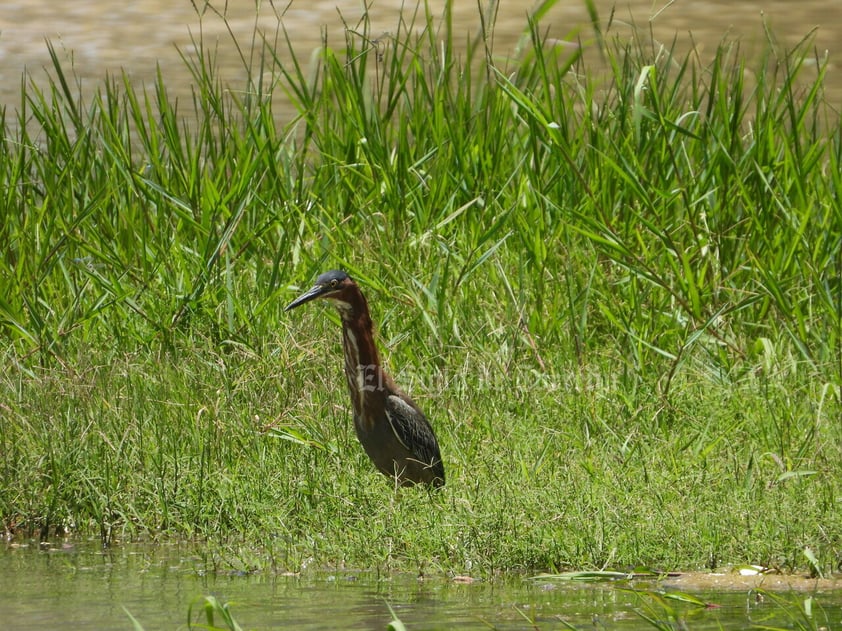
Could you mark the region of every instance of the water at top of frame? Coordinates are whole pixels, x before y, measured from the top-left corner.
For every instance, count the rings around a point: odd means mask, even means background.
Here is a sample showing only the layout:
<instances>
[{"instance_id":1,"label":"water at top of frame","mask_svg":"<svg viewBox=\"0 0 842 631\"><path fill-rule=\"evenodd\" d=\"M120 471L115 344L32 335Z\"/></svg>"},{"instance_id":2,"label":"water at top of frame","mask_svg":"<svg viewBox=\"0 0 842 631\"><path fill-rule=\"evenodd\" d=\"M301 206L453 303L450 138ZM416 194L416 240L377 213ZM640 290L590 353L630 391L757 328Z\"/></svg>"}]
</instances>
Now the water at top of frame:
<instances>
[{"instance_id":1,"label":"water at top of frame","mask_svg":"<svg viewBox=\"0 0 842 631\"><path fill-rule=\"evenodd\" d=\"M201 2L158 0L136 0L130 3L88 0L60 3L43 0L7 1L0 15L0 104L13 110L20 105L21 74L26 70L37 82L51 63L46 41L51 41L66 72L71 69L84 85L98 85L107 76L125 71L134 83L152 85L159 65L173 96L189 96L191 77L180 55L194 53L193 40L201 35L204 43L218 45L218 61L223 77L235 78L243 66L231 41L231 33L246 51L257 27L272 39L282 23L298 55L306 60L325 34L334 46L342 45L344 25L355 26L368 3L372 33L395 32L400 14L411 15L415 5L411 0L374 0L365 4L359 0L286 0L282 2ZM711 53L725 36L740 39L744 52L759 51L765 44L764 21L781 47L792 47L814 29L816 53L836 58L842 45L842 0L803 0L797 3L781 0L664 1L634 0L618 3L613 0L594 0L603 24L613 15L612 33L628 33L632 23L669 47L676 37L679 51L695 45L702 55ZM585 39L593 37L584 0L562 0L541 20L542 31L552 38L564 39L579 33ZM503 1L497 3L494 36L494 53L510 54L525 26L529 3ZM466 41L459 33L476 33L481 25L476 0L452 0L455 42ZM831 63L826 79L830 101L842 102L842 80L836 65ZM430 0L433 16L440 16L444 0Z\"/></svg>"}]
</instances>

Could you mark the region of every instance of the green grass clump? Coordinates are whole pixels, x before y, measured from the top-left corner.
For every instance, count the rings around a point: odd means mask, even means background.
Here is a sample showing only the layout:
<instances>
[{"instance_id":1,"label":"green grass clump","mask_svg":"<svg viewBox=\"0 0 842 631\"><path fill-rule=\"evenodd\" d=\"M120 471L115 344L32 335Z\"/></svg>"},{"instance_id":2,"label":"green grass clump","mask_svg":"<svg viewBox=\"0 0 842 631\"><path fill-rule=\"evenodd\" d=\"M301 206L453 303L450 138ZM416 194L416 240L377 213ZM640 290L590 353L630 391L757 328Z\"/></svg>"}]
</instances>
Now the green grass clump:
<instances>
[{"instance_id":1,"label":"green grass clump","mask_svg":"<svg viewBox=\"0 0 842 631\"><path fill-rule=\"evenodd\" d=\"M561 47L543 39L539 10L525 29L517 55L503 59L489 47L492 25L484 13L478 36L466 40L428 12L402 18L389 38L372 39L366 19L304 58L293 51L283 30L241 46L243 83L222 84L213 52L200 41L184 61L195 80L190 103L172 99L161 76L151 87L111 77L89 95L56 56L47 86L25 81L19 111L3 119L0 326L3 344L0 513L9 532L99 532L104 542L127 537L196 537L216 542L220 562L245 567L323 565L488 572L523 568L694 567L741 561L804 568L804 548L815 554L815 568L833 568L840 560L840 411L842 304L842 125L821 94L827 60L810 58L808 44L750 61L733 43L723 43L711 59L597 31L596 41ZM317 271L343 266L364 286L397 378L430 415L443 447L449 485L440 493L394 489L368 464L350 428L335 318L316 308L290 318L281 308Z\"/></svg>"}]
</instances>

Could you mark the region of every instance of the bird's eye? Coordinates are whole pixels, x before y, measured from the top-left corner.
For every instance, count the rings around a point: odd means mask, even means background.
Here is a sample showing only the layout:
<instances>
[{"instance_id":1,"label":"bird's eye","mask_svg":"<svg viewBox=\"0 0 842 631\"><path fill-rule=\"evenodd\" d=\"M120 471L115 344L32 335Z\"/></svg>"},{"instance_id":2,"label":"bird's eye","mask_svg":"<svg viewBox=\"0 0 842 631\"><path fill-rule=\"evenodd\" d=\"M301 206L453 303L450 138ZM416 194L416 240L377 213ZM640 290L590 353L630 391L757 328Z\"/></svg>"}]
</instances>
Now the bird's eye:
<instances>
[{"instance_id":1,"label":"bird's eye","mask_svg":"<svg viewBox=\"0 0 842 631\"><path fill-rule=\"evenodd\" d=\"M330 283L331 287L334 288L338 285L338 281L336 279L332 279Z\"/></svg>"}]
</instances>

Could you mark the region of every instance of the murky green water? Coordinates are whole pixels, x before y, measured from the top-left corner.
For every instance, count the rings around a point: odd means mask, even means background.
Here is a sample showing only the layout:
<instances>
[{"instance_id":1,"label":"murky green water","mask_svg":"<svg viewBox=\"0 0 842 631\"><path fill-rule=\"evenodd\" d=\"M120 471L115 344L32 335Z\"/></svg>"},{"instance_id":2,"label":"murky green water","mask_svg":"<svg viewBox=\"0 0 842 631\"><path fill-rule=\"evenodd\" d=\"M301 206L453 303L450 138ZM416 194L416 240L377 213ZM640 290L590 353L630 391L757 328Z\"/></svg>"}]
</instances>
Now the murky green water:
<instances>
[{"instance_id":1,"label":"murky green water","mask_svg":"<svg viewBox=\"0 0 842 631\"><path fill-rule=\"evenodd\" d=\"M244 629L323 629L385 629L391 618L389 605L409 629L486 629L563 628L563 621L579 628L653 628L638 612L666 622L669 614L649 592L636 593L613 585L583 585L553 584L516 577L463 585L443 576L422 580L406 575L386 577L345 571L309 573L303 576L212 574L196 549L170 545L126 546L104 551L97 546L80 544L41 548L36 544L0 548L0 628L17 631L52 629L132 629L126 609L148 630L185 628L189 606L208 594L230 603L234 617ZM745 628L751 624L779 624L792 628L785 609L767 598L760 603L753 592L695 593L719 607L706 609L668 600L669 605L691 629ZM842 626L842 594L821 594L815 601L823 607L816 625ZM802 603L808 594L782 594L788 603ZM640 590L658 587L641 583Z\"/></svg>"}]
</instances>

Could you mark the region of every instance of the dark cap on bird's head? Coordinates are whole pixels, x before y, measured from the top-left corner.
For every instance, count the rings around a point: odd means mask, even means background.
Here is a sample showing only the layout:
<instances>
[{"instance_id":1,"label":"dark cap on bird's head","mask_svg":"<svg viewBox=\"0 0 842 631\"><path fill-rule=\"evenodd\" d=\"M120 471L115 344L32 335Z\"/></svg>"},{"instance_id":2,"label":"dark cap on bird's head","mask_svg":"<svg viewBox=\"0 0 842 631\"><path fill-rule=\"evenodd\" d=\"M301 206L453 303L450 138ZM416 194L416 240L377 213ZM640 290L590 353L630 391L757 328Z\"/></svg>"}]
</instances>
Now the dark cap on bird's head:
<instances>
[{"instance_id":1,"label":"dark cap on bird's head","mask_svg":"<svg viewBox=\"0 0 842 631\"><path fill-rule=\"evenodd\" d=\"M287 305L284 310L288 311L305 303L318 298L329 297L340 292L344 289L354 284L352 280L347 273L341 270L332 270L322 274L318 277L314 286L306 292Z\"/></svg>"}]
</instances>

